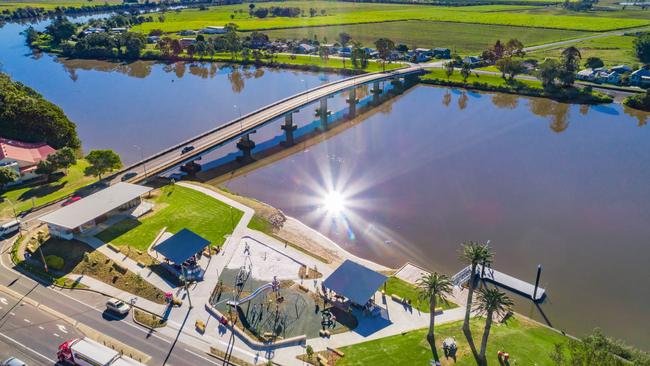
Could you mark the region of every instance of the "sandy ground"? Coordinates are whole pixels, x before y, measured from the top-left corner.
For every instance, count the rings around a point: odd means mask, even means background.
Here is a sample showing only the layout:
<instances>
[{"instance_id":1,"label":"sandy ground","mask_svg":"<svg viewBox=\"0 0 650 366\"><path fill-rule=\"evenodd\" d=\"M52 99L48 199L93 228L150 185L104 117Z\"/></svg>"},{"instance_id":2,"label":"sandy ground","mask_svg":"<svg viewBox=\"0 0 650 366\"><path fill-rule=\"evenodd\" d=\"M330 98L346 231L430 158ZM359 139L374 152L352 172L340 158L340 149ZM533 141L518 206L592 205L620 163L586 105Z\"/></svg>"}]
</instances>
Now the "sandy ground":
<instances>
[{"instance_id":1,"label":"sandy ground","mask_svg":"<svg viewBox=\"0 0 650 366\"><path fill-rule=\"evenodd\" d=\"M226 267L230 269L237 269L243 266L251 266L252 270L251 274L254 279L262 281L272 281L275 275L278 280L299 280L299 269L303 266L301 263L286 255L266 245L251 238L246 237L241 240L232 258ZM247 245L250 255L245 254Z\"/></svg>"}]
</instances>

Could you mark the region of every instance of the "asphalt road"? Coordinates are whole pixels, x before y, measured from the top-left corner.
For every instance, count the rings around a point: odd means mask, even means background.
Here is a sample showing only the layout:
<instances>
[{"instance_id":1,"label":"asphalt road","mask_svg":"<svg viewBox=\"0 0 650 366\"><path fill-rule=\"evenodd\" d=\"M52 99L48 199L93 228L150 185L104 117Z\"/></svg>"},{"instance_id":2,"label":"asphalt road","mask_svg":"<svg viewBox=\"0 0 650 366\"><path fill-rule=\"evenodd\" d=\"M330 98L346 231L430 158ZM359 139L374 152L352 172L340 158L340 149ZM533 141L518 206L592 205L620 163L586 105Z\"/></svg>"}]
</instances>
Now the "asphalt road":
<instances>
[{"instance_id":1,"label":"asphalt road","mask_svg":"<svg viewBox=\"0 0 650 366\"><path fill-rule=\"evenodd\" d=\"M10 261L7 254L6 242L0 242L4 249L1 257L0 274L0 284L49 307L128 345L135 348L153 357L146 365L218 365L222 364L206 357L205 353L180 341L175 343L173 339L149 331L133 323L130 316L120 320L105 312L104 305L106 301L105 296L82 290L71 290L51 289L36 282L7 268ZM78 332L67 323L26 303L20 301L0 290L0 356L11 355L24 356L37 365L43 364L50 365L54 364L57 347L65 340L81 336Z\"/></svg>"}]
</instances>

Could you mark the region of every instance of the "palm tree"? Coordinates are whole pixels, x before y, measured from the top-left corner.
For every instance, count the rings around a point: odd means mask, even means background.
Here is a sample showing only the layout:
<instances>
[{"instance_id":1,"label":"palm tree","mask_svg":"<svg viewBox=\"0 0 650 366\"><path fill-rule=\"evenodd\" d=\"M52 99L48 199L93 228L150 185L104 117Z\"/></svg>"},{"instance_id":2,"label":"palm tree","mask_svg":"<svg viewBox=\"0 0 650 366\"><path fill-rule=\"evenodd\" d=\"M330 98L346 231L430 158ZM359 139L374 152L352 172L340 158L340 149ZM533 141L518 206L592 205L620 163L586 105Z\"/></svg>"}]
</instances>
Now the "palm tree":
<instances>
[{"instance_id":1,"label":"palm tree","mask_svg":"<svg viewBox=\"0 0 650 366\"><path fill-rule=\"evenodd\" d=\"M418 287L421 300L428 300L430 317L429 328L427 335L427 340L431 348L435 362L439 364L439 358L436 347L434 330L435 326L435 311L438 299L442 301L446 301L446 297L450 295L452 291L453 285L450 279L447 275L435 273L431 274L427 274L422 276L417 282Z\"/></svg>"},{"instance_id":2,"label":"palm tree","mask_svg":"<svg viewBox=\"0 0 650 366\"><path fill-rule=\"evenodd\" d=\"M470 347L472 350L476 361L479 366L486 366L487 364L486 353L487 343L493 320L493 314L501 317L510 312L514 303L505 293L500 291L496 288L489 288L485 287L480 289L477 296L477 300L478 300L474 309L476 313L486 317L486 322L481 342L480 353L475 353L475 347Z\"/></svg>"},{"instance_id":3,"label":"palm tree","mask_svg":"<svg viewBox=\"0 0 650 366\"><path fill-rule=\"evenodd\" d=\"M471 313L475 280L476 271L478 264L487 265L493 262L493 253L489 246L486 244L470 241L461 245L461 260L465 263L471 266L471 275L468 284L468 292L465 317L463 327L463 331L467 339L471 338L469 323Z\"/></svg>"}]
</instances>

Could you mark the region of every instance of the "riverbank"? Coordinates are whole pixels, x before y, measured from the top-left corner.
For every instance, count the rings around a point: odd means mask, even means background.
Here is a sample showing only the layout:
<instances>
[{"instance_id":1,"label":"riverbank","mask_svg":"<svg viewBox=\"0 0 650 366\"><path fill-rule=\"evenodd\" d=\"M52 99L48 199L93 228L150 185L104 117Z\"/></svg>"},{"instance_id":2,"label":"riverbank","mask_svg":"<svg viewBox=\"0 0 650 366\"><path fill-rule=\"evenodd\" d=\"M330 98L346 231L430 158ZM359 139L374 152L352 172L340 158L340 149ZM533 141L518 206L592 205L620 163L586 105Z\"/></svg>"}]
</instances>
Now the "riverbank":
<instances>
[{"instance_id":1,"label":"riverbank","mask_svg":"<svg viewBox=\"0 0 650 366\"><path fill-rule=\"evenodd\" d=\"M541 82L536 80L518 79L509 80L496 75L473 73L465 80L459 72L455 71L452 75L447 76L444 69L431 69L428 74L421 77L421 83L432 85L463 88L473 90L496 92L526 96L546 98L566 103L585 104L591 105L612 103L614 99L609 96L593 90L590 88L555 88L551 90L543 88Z\"/></svg>"}]
</instances>

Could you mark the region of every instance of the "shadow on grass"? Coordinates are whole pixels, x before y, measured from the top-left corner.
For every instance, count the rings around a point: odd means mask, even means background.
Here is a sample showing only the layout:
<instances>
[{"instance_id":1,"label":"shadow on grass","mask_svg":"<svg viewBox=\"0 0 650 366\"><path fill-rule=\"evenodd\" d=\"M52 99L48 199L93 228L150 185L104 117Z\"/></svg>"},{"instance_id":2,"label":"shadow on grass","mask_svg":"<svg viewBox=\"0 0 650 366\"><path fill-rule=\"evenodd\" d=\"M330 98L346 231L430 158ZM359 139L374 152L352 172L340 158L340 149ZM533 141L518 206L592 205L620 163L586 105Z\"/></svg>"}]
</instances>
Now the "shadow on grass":
<instances>
[{"instance_id":1,"label":"shadow on grass","mask_svg":"<svg viewBox=\"0 0 650 366\"><path fill-rule=\"evenodd\" d=\"M29 200L33 198L40 198L54 193L64 188L67 182L60 182L62 183L55 184L51 183L35 187L26 191L17 198L21 201L25 201Z\"/></svg>"},{"instance_id":2,"label":"shadow on grass","mask_svg":"<svg viewBox=\"0 0 650 366\"><path fill-rule=\"evenodd\" d=\"M99 239L106 243L112 242L129 231L136 228L142 224L139 220L128 218L124 219L112 225L95 236Z\"/></svg>"}]
</instances>

